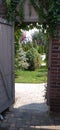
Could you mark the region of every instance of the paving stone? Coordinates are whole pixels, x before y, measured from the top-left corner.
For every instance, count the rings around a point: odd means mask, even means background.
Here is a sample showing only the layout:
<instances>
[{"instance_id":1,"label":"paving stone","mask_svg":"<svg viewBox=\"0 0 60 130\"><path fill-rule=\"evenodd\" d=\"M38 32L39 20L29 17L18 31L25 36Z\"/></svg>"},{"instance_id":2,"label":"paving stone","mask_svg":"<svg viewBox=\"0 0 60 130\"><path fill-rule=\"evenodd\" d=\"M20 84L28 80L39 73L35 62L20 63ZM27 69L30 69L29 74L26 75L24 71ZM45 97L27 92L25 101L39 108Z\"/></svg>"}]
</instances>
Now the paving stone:
<instances>
[{"instance_id":1,"label":"paving stone","mask_svg":"<svg viewBox=\"0 0 60 130\"><path fill-rule=\"evenodd\" d=\"M24 130L24 128L19 128L19 130Z\"/></svg>"},{"instance_id":2,"label":"paving stone","mask_svg":"<svg viewBox=\"0 0 60 130\"><path fill-rule=\"evenodd\" d=\"M0 130L9 130L8 127L0 127Z\"/></svg>"},{"instance_id":3,"label":"paving stone","mask_svg":"<svg viewBox=\"0 0 60 130\"><path fill-rule=\"evenodd\" d=\"M60 125L60 119L55 119L54 121L55 125Z\"/></svg>"},{"instance_id":4,"label":"paving stone","mask_svg":"<svg viewBox=\"0 0 60 130\"><path fill-rule=\"evenodd\" d=\"M3 123L6 123L7 121L7 119L5 119L4 118Z\"/></svg>"},{"instance_id":5,"label":"paving stone","mask_svg":"<svg viewBox=\"0 0 60 130\"><path fill-rule=\"evenodd\" d=\"M17 118L16 118L12 117L14 118L9 118L8 123L16 123Z\"/></svg>"},{"instance_id":6,"label":"paving stone","mask_svg":"<svg viewBox=\"0 0 60 130\"><path fill-rule=\"evenodd\" d=\"M15 112L15 117L18 118L16 117L21 118L23 117L23 114L22 113L18 111L19 112Z\"/></svg>"},{"instance_id":7,"label":"paving stone","mask_svg":"<svg viewBox=\"0 0 60 130\"><path fill-rule=\"evenodd\" d=\"M27 127L28 128L23 128L22 130L35 130L35 128L31 128ZM19 129L20 130L21 130L21 128Z\"/></svg>"},{"instance_id":8,"label":"paving stone","mask_svg":"<svg viewBox=\"0 0 60 130\"><path fill-rule=\"evenodd\" d=\"M26 121L26 126L30 126L30 121Z\"/></svg>"},{"instance_id":9,"label":"paving stone","mask_svg":"<svg viewBox=\"0 0 60 130\"><path fill-rule=\"evenodd\" d=\"M30 113L24 112L23 111L22 118L26 120L31 120L32 116Z\"/></svg>"},{"instance_id":10,"label":"paving stone","mask_svg":"<svg viewBox=\"0 0 60 130\"><path fill-rule=\"evenodd\" d=\"M5 123L1 123L1 127L9 127L9 124Z\"/></svg>"},{"instance_id":11,"label":"paving stone","mask_svg":"<svg viewBox=\"0 0 60 130\"><path fill-rule=\"evenodd\" d=\"M19 130L16 128L10 127L9 130Z\"/></svg>"},{"instance_id":12,"label":"paving stone","mask_svg":"<svg viewBox=\"0 0 60 130\"><path fill-rule=\"evenodd\" d=\"M14 117L14 116L13 112L11 115L10 113L10 117Z\"/></svg>"},{"instance_id":13,"label":"paving stone","mask_svg":"<svg viewBox=\"0 0 60 130\"><path fill-rule=\"evenodd\" d=\"M36 119L35 119L31 121L31 125L38 126L40 125L40 121Z\"/></svg>"},{"instance_id":14,"label":"paving stone","mask_svg":"<svg viewBox=\"0 0 60 130\"><path fill-rule=\"evenodd\" d=\"M17 128L22 127L24 127L26 124L24 120L20 121L19 120L16 124L16 126Z\"/></svg>"},{"instance_id":15,"label":"paving stone","mask_svg":"<svg viewBox=\"0 0 60 130\"><path fill-rule=\"evenodd\" d=\"M13 123L9 126L14 127L15 127L15 123Z\"/></svg>"},{"instance_id":16,"label":"paving stone","mask_svg":"<svg viewBox=\"0 0 60 130\"><path fill-rule=\"evenodd\" d=\"M14 107L12 111L6 113L5 116L4 120L2 121L0 121L0 126L4 128L7 127L8 127L8 130L60 130L60 117L58 117L50 116L48 112L47 113L46 102L44 101L44 97L41 97L44 95L41 93L44 93L44 88L43 86L41 87L40 85L36 87L34 85L34 89L33 86L27 86L29 87L25 86L27 87L24 86L23 91L22 90L20 94L19 90L16 96L17 96L17 101L15 103ZM20 90L23 88L20 88L22 87L18 88ZM25 105L25 107L22 106ZM25 89L28 88L27 90ZM6 129L1 129L4 130ZM36 104L35 102L36 100ZM38 97L40 98L37 98Z\"/></svg>"}]
</instances>

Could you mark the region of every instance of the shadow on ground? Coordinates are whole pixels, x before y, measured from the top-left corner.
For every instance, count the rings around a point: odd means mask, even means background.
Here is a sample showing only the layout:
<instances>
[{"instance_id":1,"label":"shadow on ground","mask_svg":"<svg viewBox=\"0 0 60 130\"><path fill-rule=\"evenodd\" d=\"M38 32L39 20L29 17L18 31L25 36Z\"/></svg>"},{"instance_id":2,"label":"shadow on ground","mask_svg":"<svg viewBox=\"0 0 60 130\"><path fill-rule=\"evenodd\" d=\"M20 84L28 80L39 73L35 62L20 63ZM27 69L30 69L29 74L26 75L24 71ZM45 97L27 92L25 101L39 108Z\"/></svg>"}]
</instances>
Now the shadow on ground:
<instances>
[{"instance_id":1,"label":"shadow on ground","mask_svg":"<svg viewBox=\"0 0 60 130\"><path fill-rule=\"evenodd\" d=\"M13 108L11 111L5 112L4 116L4 120L2 121L0 121L0 126L3 127L8 127L8 130L58 130L58 128L56 126L60 127L60 117L51 116L48 111L45 107L46 103L42 103L38 104L32 103L34 104L29 104L22 106L18 108ZM4 130L6 129L1 129ZM35 109L32 109L33 108Z\"/></svg>"}]
</instances>

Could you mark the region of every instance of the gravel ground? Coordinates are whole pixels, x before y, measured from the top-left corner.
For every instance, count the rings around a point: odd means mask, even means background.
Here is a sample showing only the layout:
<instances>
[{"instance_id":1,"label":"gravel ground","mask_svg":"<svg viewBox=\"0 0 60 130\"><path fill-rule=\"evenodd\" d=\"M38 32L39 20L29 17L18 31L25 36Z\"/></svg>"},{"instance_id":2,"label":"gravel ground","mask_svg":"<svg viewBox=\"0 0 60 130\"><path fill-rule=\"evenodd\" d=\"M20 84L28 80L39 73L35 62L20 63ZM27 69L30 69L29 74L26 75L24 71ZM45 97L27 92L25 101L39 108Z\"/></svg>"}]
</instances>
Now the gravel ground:
<instances>
[{"instance_id":1,"label":"gravel ground","mask_svg":"<svg viewBox=\"0 0 60 130\"><path fill-rule=\"evenodd\" d=\"M47 84L42 83L44 84L17 84L16 82L15 87L15 95L16 99L15 106L13 107L18 108L20 107L20 109L30 109L42 111L47 111L48 109L46 104L44 94L45 96L45 85Z\"/></svg>"}]
</instances>

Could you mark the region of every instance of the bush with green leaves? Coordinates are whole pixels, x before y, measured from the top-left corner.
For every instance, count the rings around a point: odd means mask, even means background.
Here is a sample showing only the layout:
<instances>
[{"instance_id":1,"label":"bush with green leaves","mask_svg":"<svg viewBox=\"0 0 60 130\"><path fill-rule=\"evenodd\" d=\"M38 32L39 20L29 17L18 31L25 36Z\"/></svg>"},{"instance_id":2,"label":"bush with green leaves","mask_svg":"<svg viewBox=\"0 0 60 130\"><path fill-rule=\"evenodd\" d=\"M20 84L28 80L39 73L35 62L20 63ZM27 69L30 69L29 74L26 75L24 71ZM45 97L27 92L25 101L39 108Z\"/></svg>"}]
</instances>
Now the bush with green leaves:
<instances>
[{"instance_id":1,"label":"bush with green leaves","mask_svg":"<svg viewBox=\"0 0 60 130\"><path fill-rule=\"evenodd\" d=\"M26 42L28 43L23 43L22 46L23 50L26 52L33 47L33 43L31 42Z\"/></svg>"},{"instance_id":2,"label":"bush with green leaves","mask_svg":"<svg viewBox=\"0 0 60 130\"><path fill-rule=\"evenodd\" d=\"M17 29L15 28L14 36L15 40L15 58L17 56L17 52L19 49L19 41L22 34L22 33L21 29Z\"/></svg>"},{"instance_id":3,"label":"bush with green leaves","mask_svg":"<svg viewBox=\"0 0 60 130\"><path fill-rule=\"evenodd\" d=\"M31 70L35 70L39 68L40 68L41 63L41 59L40 55L36 49L32 47L31 49L27 51L26 56L28 60L27 61L29 65L28 69Z\"/></svg>"},{"instance_id":4,"label":"bush with green leaves","mask_svg":"<svg viewBox=\"0 0 60 130\"><path fill-rule=\"evenodd\" d=\"M19 69L27 69L29 65L27 62L26 53L20 46L20 48L18 52L18 65Z\"/></svg>"}]
</instances>

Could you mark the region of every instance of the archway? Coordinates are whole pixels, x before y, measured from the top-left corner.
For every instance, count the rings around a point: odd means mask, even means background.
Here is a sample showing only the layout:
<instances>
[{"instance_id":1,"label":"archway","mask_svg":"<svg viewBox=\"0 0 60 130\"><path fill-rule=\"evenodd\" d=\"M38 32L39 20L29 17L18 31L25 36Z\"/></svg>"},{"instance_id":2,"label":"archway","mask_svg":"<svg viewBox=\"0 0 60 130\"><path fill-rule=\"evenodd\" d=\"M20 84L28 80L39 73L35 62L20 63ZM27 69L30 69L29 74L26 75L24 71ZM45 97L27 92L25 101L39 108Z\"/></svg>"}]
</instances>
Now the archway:
<instances>
[{"instance_id":1,"label":"archway","mask_svg":"<svg viewBox=\"0 0 60 130\"><path fill-rule=\"evenodd\" d=\"M50 107L50 109L51 111L60 112L60 60L59 62L60 58L60 44L59 46L60 42L60 19L57 25L57 33L56 37L51 38L51 43L50 41L51 46L50 51L51 52L50 55L50 60L48 69L49 73L48 76L49 74L48 79L48 103ZM5 1L1 1L1 8L2 12L1 13L1 17L3 17L4 18L6 13L5 12L5 5L3 5L3 2ZM36 16L36 13L33 9L33 8L32 8L29 9L32 9L33 15L32 13L32 15ZM31 20L36 21L37 21L37 18L39 17L35 17L35 19L34 20L33 17L29 17L32 18L32 19ZM28 20L28 18L27 17L28 11L26 11L27 15L26 13L25 17L26 15L25 20ZM24 8L28 10L29 8L25 8L28 7L26 5L26 7ZM30 20L29 18L29 20L28 22L32 22ZM19 20L20 20L18 16L17 18ZM25 4L27 5L27 3ZM26 22L28 21L24 21ZM29 6L30 7L30 4ZM59 13L60 15L60 12Z\"/></svg>"}]
</instances>

